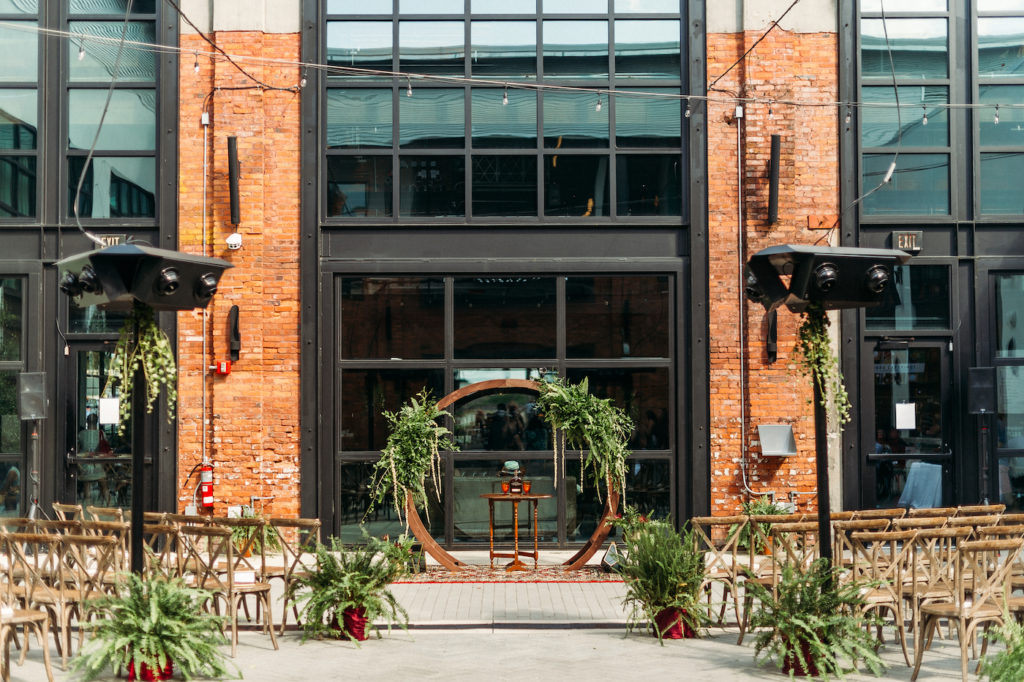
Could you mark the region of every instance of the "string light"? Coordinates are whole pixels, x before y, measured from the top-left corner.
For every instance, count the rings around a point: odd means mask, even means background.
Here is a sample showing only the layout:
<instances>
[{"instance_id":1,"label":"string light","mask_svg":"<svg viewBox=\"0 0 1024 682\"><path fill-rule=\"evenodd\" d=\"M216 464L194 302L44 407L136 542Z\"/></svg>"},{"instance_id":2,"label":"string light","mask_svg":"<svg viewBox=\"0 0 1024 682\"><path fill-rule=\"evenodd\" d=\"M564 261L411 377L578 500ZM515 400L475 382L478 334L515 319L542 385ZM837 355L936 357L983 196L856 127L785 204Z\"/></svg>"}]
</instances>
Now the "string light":
<instances>
[{"instance_id":1,"label":"string light","mask_svg":"<svg viewBox=\"0 0 1024 682\"><path fill-rule=\"evenodd\" d=\"M506 83L502 100L502 104L503 106L507 106L509 102L508 93L508 86Z\"/></svg>"},{"instance_id":2,"label":"string light","mask_svg":"<svg viewBox=\"0 0 1024 682\"><path fill-rule=\"evenodd\" d=\"M194 63L194 72L197 74L201 73L200 72L200 65L198 59L198 52L195 52L194 55L195 60Z\"/></svg>"},{"instance_id":3,"label":"string light","mask_svg":"<svg viewBox=\"0 0 1024 682\"><path fill-rule=\"evenodd\" d=\"M690 119L691 115L690 101L688 98L686 101L686 105L684 113L684 118Z\"/></svg>"},{"instance_id":4,"label":"string light","mask_svg":"<svg viewBox=\"0 0 1024 682\"><path fill-rule=\"evenodd\" d=\"M769 119L773 119L773 107L771 102L769 102L768 107L768 117Z\"/></svg>"},{"instance_id":5,"label":"string light","mask_svg":"<svg viewBox=\"0 0 1024 682\"><path fill-rule=\"evenodd\" d=\"M852 116L851 111L851 107L847 106L846 114L844 120L846 125L850 124Z\"/></svg>"},{"instance_id":6,"label":"string light","mask_svg":"<svg viewBox=\"0 0 1024 682\"><path fill-rule=\"evenodd\" d=\"M407 85L406 96L408 97L412 97L413 93L411 82L411 78L407 78Z\"/></svg>"},{"instance_id":7,"label":"string light","mask_svg":"<svg viewBox=\"0 0 1024 682\"><path fill-rule=\"evenodd\" d=\"M78 61L83 61L85 57L85 54L84 41L80 42L78 56Z\"/></svg>"},{"instance_id":8,"label":"string light","mask_svg":"<svg viewBox=\"0 0 1024 682\"><path fill-rule=\"evenodd\" d=\"M601 111L603 106L602 102L602 98L600 94L599 93L595 109L595 111L599 112Z\"/></svg>"},{"instance_id":9,"label":"string light","mask_svg":"<svg viewBox=\"0 0 1024 682\"><path fill-rule=\"evenodd\" d=\"M922 126L926 126L928 125L928 121L927 108L923 104L922 109L923 109Z\"/></svg>"},{"instance_id":10,"label":"string light","mask_svg":"<svg viewBox=\"0 0 1024 682\"><path fill-rule=\"evenodd\" d=\"M307 74L304 70L301 78L299 82L299 88L301 89L306 87L308 83Z\"/></svg>"},{"instance_id":11,"label":"string light","mask_svg":"<svg viewBox=\"0 0 1024 682\"><path fill-rule=\"evenodd\" d=\"M998 103L995 107L995 110L993 122L994 126L999 124L999 107Z\"/></svg>"}]
</instances>

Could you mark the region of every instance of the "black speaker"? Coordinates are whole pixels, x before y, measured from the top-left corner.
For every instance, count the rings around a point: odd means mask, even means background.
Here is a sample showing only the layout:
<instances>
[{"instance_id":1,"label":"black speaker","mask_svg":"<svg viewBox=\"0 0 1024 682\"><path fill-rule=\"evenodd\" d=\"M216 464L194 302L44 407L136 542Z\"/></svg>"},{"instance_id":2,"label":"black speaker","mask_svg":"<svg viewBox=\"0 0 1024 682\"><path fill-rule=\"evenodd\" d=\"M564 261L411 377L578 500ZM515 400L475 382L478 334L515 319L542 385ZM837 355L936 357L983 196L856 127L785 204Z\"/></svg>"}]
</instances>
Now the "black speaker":
<instances>
[{"instance_id":1,"label":"black speaker","mask_svg":"<svg viewBox=\"0 0 1024 682\"><path fill-rule=\"evenodd\" d=\"M988 414L995 413L997 408L996 401L996 372L994 367L970 367L968 371L968 393L967 397L968 413L973 414Z\"/></svg>"},{"instance_id":2,"label":"black speaker","mask_svg":"<svg viewBox=\"0 0 1024 682\"><path fill-rule=\"evenodd\" d=\"M237 138L233 136L227 138L228 146L229 191L230 201L230 218L231 224L237 227L240 223L239 188L239 164L237 152Z\"/></svg>"},{"instance_id":3,"label":"black speaker","mask_svg":"<svg viewBox=\"0 0 1024 682\"><path fill-rule=\"evenodd\" d=\"M46 394L45 372L24 372L19 374L18 379L19 415L21 420L30 420L46 418L48 402Z\"/></svg>"},{"instance_id":4,"label":"black speaker","mask_svg":"<svg viewBox=\"0 0 1024 682\"><path fill-rule=\"evenodd\" d=\"M769 173L768 225L773 225L777 223L778 219L778 199L779 177L780 153L780 136L774 133L771 137Z\"/></svg>"}]
</instances>

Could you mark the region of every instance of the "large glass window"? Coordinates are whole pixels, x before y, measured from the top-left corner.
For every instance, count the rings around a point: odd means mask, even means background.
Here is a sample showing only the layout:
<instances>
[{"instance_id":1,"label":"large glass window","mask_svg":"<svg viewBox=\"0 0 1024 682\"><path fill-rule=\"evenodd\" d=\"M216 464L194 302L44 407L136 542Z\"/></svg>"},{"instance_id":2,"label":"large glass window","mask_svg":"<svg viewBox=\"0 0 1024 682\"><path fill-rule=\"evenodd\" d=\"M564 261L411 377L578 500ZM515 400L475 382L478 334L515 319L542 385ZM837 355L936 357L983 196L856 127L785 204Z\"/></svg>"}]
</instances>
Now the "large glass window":
<instances>
[{"instance_id":1,"label":"large glass window","mask_svg":"<svg viewBox=\"0 0 1024 682\"><path fill-rule=\"evenodd\" d=\"M407 156L400 159L400 213L404 216L431 216L440 217L451 216L456 217L465 215L465 160L463 156Z\"/></svg>"},{"instance_id":2,"label":"large glass window","mask_svg":"<svg viewBox=\"0 0 1024 682\"><path fill-rule=\"evenodd\" d=\"M549 216L572 216L585 217L604 216L609 214L609 178L608 157L601 155L546 155L544 163L545 206L544 213Z\"/></svg>"},{"instance_id":3,"label":"large glass window","mask_svg":"<svg viewBox=\"0 0 1024 682\"><path fill-rule=\"evenodd\" d=\"M544 75L548 78L570 78L587 79L606 78L608 74L608 21L566 21L546 20L542 22L544 63Z\"/></svg>"},{"instance_id":4,"label":"large glass window","mask_svg":"<svg viewBox=\"0 0 1024 682\"><path fill-rule=\"evenodd\" d=\"M535 77L537 65L537 27L534 21L488 21L479 20L471 22L471 66L473 75L480 77L498 77L506 79L531 78Z\"/></svg>"},{"instance_id":5,"label":"large glass window","mask_svg":"<svg viewBox=\"0 0 1024 682\"><path fill-rule=\"evenodd\" d=\"M0 362L9 361L18 361L22 359L23 345L22 333L24 310L24 281L20 278L6 278L0 280Z\"/></svg>"},{"instance_id":6,"label":"large glass window","mask_svg":"<svg viewBox=\"0 0 1024 682\"><path fill-rule=\"evenodd\" d=\"M591 93L561 92L547 91L543 96L544 136L545 146L551 148L607 146L609 137L609 106L597 106L598 98Z\"/></svg>"},{"instance_id":7,"label":"large glass window","mask_svg":"<svg viewBox=\"0 0 1024 682\"><path fill-rule=\"evenodd\" d=\"M614 22L615 38L615 71L618 78L626 77L637 78L678 78L680 74L680 23L675 20L618 20Z\"/></svg>"},{"instance_id":8,"label":"large glass window","mask_svg":"<svg viewBox=\"0 0 1024 682\"><path fill-rule=\"evenodd\" d=\"M392 156L333 156L328 158L327 169L328 182L327 197L327 216L347 218L352 217L366 217L375 218L392 216L392 179L393 175Z\"/></svg>"},{"instance_id":9,"label":"large glass window","mask_svg":"<svg viewBox=\"0 0 1024 682\"><path fill-rule=\"evenodd\" d=\"M402 146L408 148L463 147L465 138L465 91L461 89L436 89L423 88L415 90L413 97L399 97L399 141Z\"/></svg>"},{"instance_id":10,"label":"large glass window","mask_svg":"<svg viewBox=\"0 0 1024 682\"><path fill-rule=\"evenodd\" d=\"M341 357L348 359L418 359L443 357L444 285L440 278L381 277L377 278L341 278L341 305L342 323L346 328L362 330L360 334L344 334L342 339Z\"/></svg>"},{"instance_id":11,"label":"large glass window","mask_svg":"<svg viewBox=\"0 0 1024 682\"><path fill-rule=\"evenodd\" d=\"M326 38L326 58L329 66L350 68L344 74L346 78L379 76L383 72L392 72L392 53L393 39L391 22L383 21L332 21L327 23Z\"/></svg>"},{"instance_id":12,"label":"large glass window","mask_svg":"<svg viewBox=\"0 0 1024 682\"><path fill-rule=\"evenodd\" d=\"M327 91L327 147L333 148L391 147L393 142L392 137L392 89L332 89Z\"/></svg>"},{"instance_id":13,"label":"large glass window","mask_svg":"<svg viewBox=\"0 0 1024 682\"><path fill-rule=\"evenodd\" d=\"M454 279L455 357L461 359L478 358L555 358L556 312L555 279L551 277L475 277Z\"/></svg>"},{"instance_id":14,"label":"large glass window","mask_svg":"<svg viewBox=\"0 0 1024 682\"><path fill-rule=\"evenodd\" d=\"M1024 358L1024 275L1020 274L997 275L993 280L994 292L996 358L1003 359Z\"/></svg>"},{"instance_id":15,"label":"large glass window","mask_svg":"<svg viewBox=\"0 0 1024 682\"><path fill-rule=\"evenodd\" d=\"M464 70L465 44L465 34L464 23L460 21L401 21L399 25L399 62L401 70L419 73L448 74L462 74Z\"/></svg>"},{"instance_id":16,"label":"large glass window","mask_svg":"<svg viewBox=\"0 0 1024 682\"><path fill-rule=\"evenodd\" d=\"M670 300L667 276L584 276L566 277L566 332L567 356L571 358L619 358L668 357L671 338L668 325Z\"/></svg>"},{"instance_id":17,"label":"large glass window","mask_svg":"<svg viewBox=\"0 0 1024 682\"><path fill-rule=\"evenodd\" d=\"M537 94L533 91L487 89L477 88L472 91L472 143L475 148L535 148L537 143Z\"/></svg>"},{"instance_id":18,"label":"large glass window","mask_svg":"<svg viewBox=\"0 0 1024 682\"><path fill-rule=\"evenodd\" d=\"M537 214L537 164L536 157L532 155L507 156L489 155L483 156L479 155L472 158L472 208L474 216L530 216Z\"/></svg>"},{"instance_id":19,"label":"large glass window","mask_svg":"<svg viewBox=\"0 0 1024 682\"><path fill-rule=\"evenodd\" d=\"M936 329L949 329L951 302L949 265L904 265L895 267L892 286L887 289L885 299L880 305L867 308L865 315L867 329L915 330Z\"/></svg>"}]
</instances>

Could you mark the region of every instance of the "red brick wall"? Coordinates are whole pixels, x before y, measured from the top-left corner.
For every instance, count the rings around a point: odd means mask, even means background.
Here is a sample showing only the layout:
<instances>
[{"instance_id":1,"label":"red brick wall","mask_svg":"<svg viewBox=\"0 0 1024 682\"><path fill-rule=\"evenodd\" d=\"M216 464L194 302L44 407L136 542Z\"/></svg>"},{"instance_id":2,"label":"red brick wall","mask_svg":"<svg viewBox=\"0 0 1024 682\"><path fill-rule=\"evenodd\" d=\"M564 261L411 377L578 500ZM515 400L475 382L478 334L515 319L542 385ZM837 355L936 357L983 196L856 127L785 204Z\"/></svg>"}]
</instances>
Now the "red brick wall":
<instances>
[{"instance_id":1,"label":"red brick wall","mask_svg":"<svg viewBox=\"0 0 1024 682\"><path fill-rule=\"evenodd\" d=\"M829 243L828 231L808 228L808 217L826 215L830 226L838 212L838 119L835 107L797 107L775 104L770 109L765 103L747 103L742 121L734 120L734 102L708 102L710 309L711 498L713 515L733 514L750 495L743 491L741 472L741 436L745 431L750 467L747 483L756 492L775 491L784 502L791 491L812 492L816 490L811 379L801 374L794 352L799 317L783 309L778 312L778 360L769 365L765 352L764 311L760 305L743 301L746 327L746 422L741 424L741 365L739 323L741 273L738 253L745 259L766 246L788 243ZM718 83L710 98L737 96L828 102L837 101L837 36L831 33L791 33L777 27L745 60ZM764 31L735 34L712 34L707 37L708 83L724 72ZM799 455L787 457L760 457L757 424L792 424ZM769 227L767 217L770 135L781 135L778 222ZM740 126L743 187L743 236L737 235L737 126ZM816 510L818 501L814 495L797 495L794 500L800 510Z\"/></svg>"},{"instance_id":2,"label":"red brick wall","mask_svg":"<svg viewBox=\"0 0 1024 682\"><path fill-rule=\"evenodd\" d=\"M299 511L299 215L300 165L299 92L252 89L213 89L255 85L228 62L199 57L201 71L197 76L189 51L207 52L210 47L197 36L183 34L180 76L179 249L203 254L203 127L200 123L204 100L213 91L206 109L210 112L206 201L207 237L205 254L226 259L234 265L221 279L219 292L208 309L208 353L202 357L202 311L179 314L179 509L190 503L198 475L185 482L193 466L200 461L202 444L202 375L208 365L227 358L227 314L232 304L240 307L241 356L228 376L207 375L206 448L214 467L216 514L225 514L227 505L250 503L250 496L275 498L262 504L265 515L297 516ZM227 54L299 61L299 35L250 32L218 32L212 37ZM224 240L231 233L227 163L227 138L238 137L242 250L228 251ZM292 88L301 78L294 67L247 61L242 66L262 82Z\"/></svg>"}]
</instances>

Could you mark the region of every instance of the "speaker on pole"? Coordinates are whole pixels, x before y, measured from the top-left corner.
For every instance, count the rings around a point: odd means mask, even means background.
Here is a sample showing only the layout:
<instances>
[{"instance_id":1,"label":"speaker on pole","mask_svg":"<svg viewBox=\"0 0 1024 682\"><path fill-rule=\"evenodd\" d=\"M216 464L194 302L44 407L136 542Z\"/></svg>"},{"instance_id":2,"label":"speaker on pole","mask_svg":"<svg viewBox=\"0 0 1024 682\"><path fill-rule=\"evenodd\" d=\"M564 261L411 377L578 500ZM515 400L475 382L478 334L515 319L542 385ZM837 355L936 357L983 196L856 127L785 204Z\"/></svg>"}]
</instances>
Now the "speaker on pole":
<instances>
[{"instance_id":1,"label":"speaker on pole","mask_svg":"<svg viewBox=\"0 0 1024 682\"><path fill-rule=\"evenodd\" d=\"M21 420L45 419L48 403L46 392L45 372L21 372L18 377L18 383L19 415Z\"/></svg>"},{"instance_id":2,"label":"speaker on pole","mask_svg":"<svg viewBox=\"0 0 1024 682\"><path fill-rule=\"evenodd\" d=\"M239 190L239 174L240 170L237 151L237 138L233 136L227 138L228 148L229 183L230 199L230 218L231 224L237 227L240 223Z\"/></svg>"},{"instance_id":3,"label":"speaker on pole","mask_svg":"<svg viewBox=\"0 0 1024 682\"><path fill-rule=\"evenodd\" d=\"M967 397L968 413L973 414L991 414L996 412L996 372L994 367L970 367L968 371L968 393Z\"/></svg>"},{"instance_id":4,"label":"speaker on pole","mask_svg":"<svg viewBox=\"0 0 1024 682\"><path fill-rule=\"evenodd\" d=\"M769 178L768 221L769 226L777 223L778 219L778 200L779 178L780 152L780 143L781 139L778 134L771 135Z\"/></svg>"}]
</instances>

